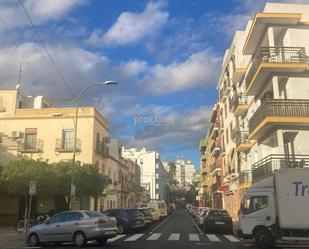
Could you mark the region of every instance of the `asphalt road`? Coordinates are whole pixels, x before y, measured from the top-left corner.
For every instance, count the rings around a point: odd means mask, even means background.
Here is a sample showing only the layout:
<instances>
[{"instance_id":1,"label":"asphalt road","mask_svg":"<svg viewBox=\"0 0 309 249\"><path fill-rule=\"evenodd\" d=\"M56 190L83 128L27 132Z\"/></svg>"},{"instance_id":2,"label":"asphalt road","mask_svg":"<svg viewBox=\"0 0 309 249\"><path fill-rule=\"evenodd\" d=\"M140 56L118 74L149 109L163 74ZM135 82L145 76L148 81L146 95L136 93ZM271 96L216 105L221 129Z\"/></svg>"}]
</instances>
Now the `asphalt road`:
<instances>
[{"instance_id":1,"label":"asphalt road","mask_svg":"<svg viewBox=\"0 0 309 249\"><path fill-rule=\"evenodd\" d=\"M170 216L164 220L152 225L146 229L125 235L120 235L111 240L110 239L104 247L100 247L94 242L89 242L86 248L96 248L119 249L196 249L206 248L209 249L231 249L253 247L241 241L235 236L220 234L211 234L211 235L202 233L197 227L195 223L185 210L177 210ZM35 249L43 248L50 249L62 249L75 248L73 245L69 244L59 246L47 245L43 247L35 247ZM23 245L18 247L8 247L11 249L30 248Z\"/></svg>"}]
</instances>

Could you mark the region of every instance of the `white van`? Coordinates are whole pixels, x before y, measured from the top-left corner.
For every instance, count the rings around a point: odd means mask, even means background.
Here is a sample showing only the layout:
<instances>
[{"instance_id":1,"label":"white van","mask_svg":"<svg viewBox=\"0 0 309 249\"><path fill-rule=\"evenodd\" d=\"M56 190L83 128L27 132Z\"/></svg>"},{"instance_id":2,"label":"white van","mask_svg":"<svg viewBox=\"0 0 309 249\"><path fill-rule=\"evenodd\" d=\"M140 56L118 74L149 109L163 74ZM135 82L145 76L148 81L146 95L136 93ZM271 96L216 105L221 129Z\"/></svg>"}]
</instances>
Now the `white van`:
<instances>
[{"instance_id":1,"label":"white van","mask_svg":"<svg viewBox=\"0 0 309 249\"><path fill-rule=\"evenodd\" d=\"M159 211L160 213L160 218L168 217L167 216L167 208L166 204L164 200L153 200L149 202L148 205L151 208L153 208Z\"/></svg>"},{"instance_id":2,"label":"white van","mask_svg":"<svg viewBox=\"0 0 309 249\"><path fill-rule=\"evenodd\" d=\"M149 208L148 203L139 202L135 204L135 208L140 209L145 208Z\"/></svg>"}]
</instances>

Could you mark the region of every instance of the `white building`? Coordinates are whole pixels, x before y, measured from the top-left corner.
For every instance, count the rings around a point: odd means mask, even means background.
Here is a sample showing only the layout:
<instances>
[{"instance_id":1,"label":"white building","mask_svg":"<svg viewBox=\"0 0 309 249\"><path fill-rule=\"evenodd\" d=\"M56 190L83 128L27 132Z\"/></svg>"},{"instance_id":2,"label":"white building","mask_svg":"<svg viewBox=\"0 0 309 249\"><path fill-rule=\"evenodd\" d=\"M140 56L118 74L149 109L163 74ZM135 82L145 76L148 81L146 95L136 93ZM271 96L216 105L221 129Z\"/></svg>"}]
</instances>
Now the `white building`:
<instances>
[{"instance_id":1,"label":"white building","mask_svg":"<svg viewBox=\"0 0 309 249\"><path fill-rule=\"evenodd\" d=\"M194 176L195 170L194 164L190 161L188 161L184 159L177 159L175 164L176 166L176 179L178 182L180 187L186 187L191 184L192 184Z\"/></svg>"},{"instance_id":2,"label":"white building","mask_svg":"<svg viewBox=\"0 0 309 249\"><path fill-rule=\"evenodd\" d=\"M141 185L149 191L151 199L164 200L166 199L166 172L160 159L159 153L152 151L147 151L145 148L141 149L133 148L127 149L123 148L123 155L124 157L135 161L140 166L141 174Z\"/></svg>"}]
</instances>

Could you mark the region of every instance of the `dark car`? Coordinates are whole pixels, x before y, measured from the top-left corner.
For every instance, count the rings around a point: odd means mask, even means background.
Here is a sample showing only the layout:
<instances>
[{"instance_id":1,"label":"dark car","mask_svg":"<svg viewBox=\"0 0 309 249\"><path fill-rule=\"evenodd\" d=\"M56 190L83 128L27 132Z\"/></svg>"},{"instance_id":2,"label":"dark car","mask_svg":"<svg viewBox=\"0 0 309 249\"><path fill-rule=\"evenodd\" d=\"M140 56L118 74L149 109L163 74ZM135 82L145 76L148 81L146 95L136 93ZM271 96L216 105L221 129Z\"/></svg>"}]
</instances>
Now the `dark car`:
<instances>
[{"instance_id":1,"label":"dark car","mask_svg":"<svg viewBox=\"0 0 309 249\"><path fill-rule=\"evenodd\" d=\"M151 213L151 209L149 208L139 208L138 211L140 211L144 216L146 225L148 225L152 223L153 222Z\"/></svg>"},{"instance_id":2,"label":"dark car","mask_svg":"<svg viewBox=\"0 0 309 249\"><path fill-rule=\"evenodd\" d=\"M218 232L222 232L231 234L233 231L233 222L231 217L227 211L226 210L218 209L209 209L205 215L204 218L203 223L203 227L206 233L207 232L213 231Z\"/></svg>"},{"instance_id":3,"label":"dark car","mask_svg":"<svg viewBox=\"0 0 309 249\"><path fill-rule=\"evenodd\" d=\"M124 209L118 208L120 209L111 209L104 212L107 216L114 217L116 218L117 222L118 233L121 234L126 233L131 230L135 229L139 229L145 227L145 219L143 214L136 209Z\"/></svg>"}]
</instances>

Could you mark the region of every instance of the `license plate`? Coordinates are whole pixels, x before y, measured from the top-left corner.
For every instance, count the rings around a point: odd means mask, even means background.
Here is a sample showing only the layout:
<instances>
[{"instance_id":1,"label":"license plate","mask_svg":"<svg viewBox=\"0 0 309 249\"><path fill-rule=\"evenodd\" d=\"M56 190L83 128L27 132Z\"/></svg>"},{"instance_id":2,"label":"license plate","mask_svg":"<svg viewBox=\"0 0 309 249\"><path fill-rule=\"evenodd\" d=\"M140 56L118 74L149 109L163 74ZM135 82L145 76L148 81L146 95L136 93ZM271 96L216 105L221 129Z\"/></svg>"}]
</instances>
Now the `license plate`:
<instances>
[{"instance_id":1,"label":"license plate","mask_svg":"<svg viewBox=\"0 0 309 249\"><path fill-rule=\"evenodd\" d=\"M220 225L226 224L223 222L218 222L220 221L214 223Z\"/></svg>"}]
</instances>

